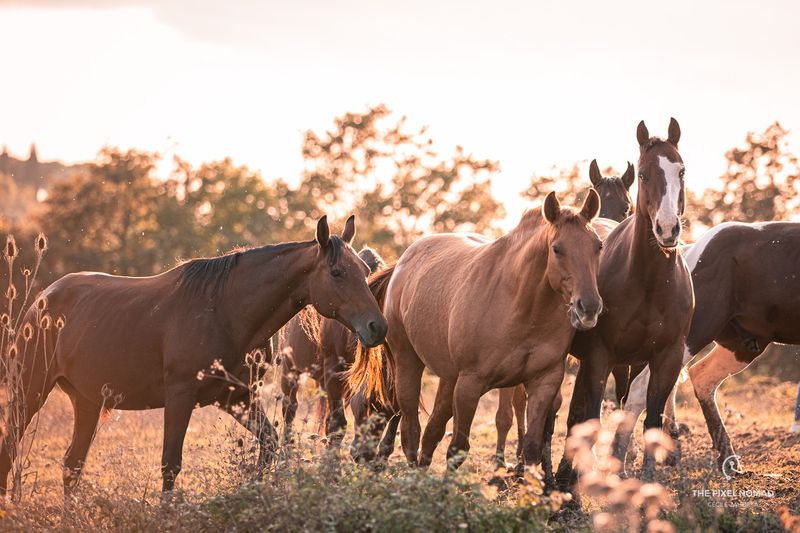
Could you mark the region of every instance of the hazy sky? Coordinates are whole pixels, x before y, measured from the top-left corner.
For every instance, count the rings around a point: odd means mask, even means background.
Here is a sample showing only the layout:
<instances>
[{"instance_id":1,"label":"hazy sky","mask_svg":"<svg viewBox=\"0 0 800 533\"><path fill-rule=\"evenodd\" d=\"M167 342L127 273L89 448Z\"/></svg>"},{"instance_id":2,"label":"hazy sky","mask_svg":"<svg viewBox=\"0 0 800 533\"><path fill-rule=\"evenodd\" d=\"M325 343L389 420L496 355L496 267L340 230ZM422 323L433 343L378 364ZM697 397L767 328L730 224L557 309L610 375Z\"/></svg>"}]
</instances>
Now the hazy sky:
<instances>
[{"instance_id":1,"label":"hazy sky","mask_svg":"<svg viewBox=\"0 0 800 533\"><path fill-rule=\"evenodd\" d=\"M513 199L533 173L597 157L601 165L623 168L626 160L636 160L635 124L645 118L652 134L665 134L670 115L679 119L683 132L681 151L687 165L687 182L694 188L710 185L724 168L724 151L742 142L748 130L760 131L777 118L788 129L800 127L798 2L746 2L737 0L652 2L410 1L283 2L188 0L147 1L121 0L0 0L0 103L0 142L22 155L35 140L41 158L91 160L103 143L176 153L196 163L226 156L262 171L267 179L280 176L293 180L301 170L300 143L302 130L327 128L334 116L383 102L418 125L427 124L437 145L446 153L458 143L477 156L500 160L502 172L495 189L515 217L522 203Z\"/></svg>"}]
</instances>

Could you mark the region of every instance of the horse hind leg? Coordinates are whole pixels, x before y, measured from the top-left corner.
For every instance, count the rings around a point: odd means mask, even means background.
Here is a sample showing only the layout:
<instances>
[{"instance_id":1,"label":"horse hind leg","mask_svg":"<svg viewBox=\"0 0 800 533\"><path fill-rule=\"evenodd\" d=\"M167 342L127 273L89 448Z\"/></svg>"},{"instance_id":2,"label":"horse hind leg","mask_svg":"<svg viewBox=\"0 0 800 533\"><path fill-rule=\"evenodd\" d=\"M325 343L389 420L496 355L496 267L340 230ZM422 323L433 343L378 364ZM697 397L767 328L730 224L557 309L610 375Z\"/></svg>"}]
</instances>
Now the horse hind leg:
<instances>
[{"instance_id":1,"label":"horse hind leg","mask_svg":"<svg viewBox=\"0 0 800 533\"><path fill-rule=\"evenodd\" d=\"M729 436L719 412L716 401L716 393L720 384L729 377L741 371L750 363L737 360L734 352L718 344L712 351L689 369L689 374L693 384L695 394L701 406L714 447L719 454L717 463L722 467L724 462L735 455ZM738 461L735 458L734 470L738 470Z\"/></svg>"},{"instance_id":2,"label":"horse hind leg","mask_svg":"<svg viewBox=\"0 0 800 533\"><path fill-rule=\"evenodd\" d=\"M32 420L44 404L55 384L50 372L43 371L38 374L32 374L26 369L31 368L35 371L38 365L30 361L24 361L22 365L22 369L16 377L11 378L7 372L4 379L8 392L10 403L5 407L6 413L3 436L0 440L0 495L8 494L8 481L9 473L14 472L14 488L20 487L22 470L13 466L19 457L19 449L22 439Z\"/></svg>"}]
</instances>

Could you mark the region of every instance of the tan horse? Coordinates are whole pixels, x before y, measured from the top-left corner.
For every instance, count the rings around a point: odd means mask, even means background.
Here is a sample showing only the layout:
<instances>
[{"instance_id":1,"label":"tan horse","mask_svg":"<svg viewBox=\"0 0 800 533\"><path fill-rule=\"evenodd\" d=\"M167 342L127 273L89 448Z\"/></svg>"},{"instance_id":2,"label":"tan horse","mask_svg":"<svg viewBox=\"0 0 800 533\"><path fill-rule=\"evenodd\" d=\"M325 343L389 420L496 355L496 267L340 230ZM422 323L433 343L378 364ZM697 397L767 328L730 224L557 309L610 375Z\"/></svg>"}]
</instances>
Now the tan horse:
<instances>
[{"instance_id":1,"label":"tan horse","mask_svg":"<svg viewBox=\"0 0 800 533\"><path fill-rule=\"evenodd\" d=\"M561 207L553 192L546 197L541 212L526 212L517 228L495 241L471 234L443 234L422 238L407 249L393 269L387 269L371 280L370 285L390 276L384 307L390 325L387 341L394 358L395 389L401 412L401 445L409 464L427 466L444 433L446 423L454 415L454 434L446 455L452 466L459 467L469 446L470 429L480 396L492 389L525 383L528 394L527 410L529 425L525 440L525 462L532 465L541 461L544 420L563 380L565 357L576 328L593 328L603 307L595 284L601 242L590 224L599 211L599 197L592 189L580 212ZM417 412L422 372L426 366L439 376L439 388L419 453L420 424ZM361 384L368 376L369 357L358 358L352 372L353 381ZM373 374L383 362L371 366Z\"/></svg>"},{"instance_id":2,"label":"tan horse","mask_svg":"<svg viewBox=\"0 0 800 533\"><path fill-rule=\"evenodd\" d=\"M602 176L596 159L590 163L589 174L591 183L601 199L600 215L591 223L600 238L604 240L615 227L631 213L632 202L629 191L635 178L634 167L628 161L625 173L621 176ZM515 387L500 389L495 420L497 433L496 450L493 460L498 467L505 467L505 448L508 434L516 416L518 437L516 455L518 468L523 464L523 439L525 432L525 416L526 396L524 384ZM629 385L628 367L616 367L611 371L614 373L617 398L620 405ZM552 479L552 466L550 462L549 452L545 450L544 462L546 479ZM555 413L552 420L547 422L545 447L548 445L555 421ZM560 407L561 398L559 393L554 408L556 413Z\"/></svg>"},{"instance_id":3,"label":"tan horse","mask_svg":"<svg viewBox=\"0 0 800 533\"><path fill-rule=\"evenodd\" d=\"M249 371L244 355L261 346L304 306L311 305L323 316L335 318L354 330L363 343L374 346L382 342L388 327L366 283L368 268L349 245L355 234L354 216L348 219L342 237L331 236L325 216L317 223L316 240L267 246L210 259L194 259L159 275L139 279L95 273L70 274L51 285L25 315L25 323L38 323L43 315L66 320L54 349L52 343L26 347L21 336L17 341L24 391L25 408L15 435L22 433L56 384L70 396L75 412L74 435L64 460L64 490L68 493L79 479L104 403L103 391L113 391L116 409L139 410L165 407L162 466L163 490L171 490L181 467L184 436L194 407L217 403L260 439L262 464L269 460L276 445L276 433L257 401L244 411L250 395ZM0 455L0 486L5 490L17 443L4 442ZM240 381L232 383L219 378L208 370L221 367Z\"/></svg>"},{"instance_id":4,"label":"tan horse","mask_svg":"<svg viewBox=\"0 0 800 533\"><path fill-rule=\"evenodd\" d=\"M391 406L377 405L375 398L367 398L362 390L355 394L349 394L344 374L354 362L357 344L355 336L346 328L336 321L320 317L314 313L301 313L296 316L282 329L280 337L281 369L281 386L283 394L284 441L291 440L292 428L298 405L297 397L299 377L305 373L318 383L324 394L320 402L320 415L325 417L325 429L330 446L339 446L347 425L344 409L345 396L350 396L349 401L357 429L366 431L365 440L359 435L354 439L351 454L356 461L370 460L375 456L372 441L379 439L388 420L387 434L380 448L380 457L385 460L392 452L399 418ZM372 249L367 247L361 250L358 255L374 273L385 266L383 259ZM380 420L369 423L371 413L381 414Z\"/></svg>"}]
</instances>

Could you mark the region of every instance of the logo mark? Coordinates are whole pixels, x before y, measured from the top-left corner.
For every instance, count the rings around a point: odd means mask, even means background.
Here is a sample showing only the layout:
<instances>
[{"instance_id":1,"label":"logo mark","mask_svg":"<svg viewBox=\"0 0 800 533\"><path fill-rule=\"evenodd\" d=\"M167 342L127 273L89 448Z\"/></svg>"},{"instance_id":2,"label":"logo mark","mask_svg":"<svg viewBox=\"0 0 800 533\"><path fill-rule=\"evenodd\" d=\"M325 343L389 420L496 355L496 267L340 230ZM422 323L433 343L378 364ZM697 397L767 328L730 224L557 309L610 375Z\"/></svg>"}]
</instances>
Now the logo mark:
<instances>
[{"instance_id":1,"label":"logo mark","mask_svg":"<svg viewBox=\"0 0 800 533\"><path fill-rule=\"evenodd\" d=\"M740 464L739 462L740 458L737 454L733 454L725 458L726 459L722 462L721 469L722 473L728 482L733 478L735 474L742 474L743 472L740 468Z\"/></svg>"}]
</instances>

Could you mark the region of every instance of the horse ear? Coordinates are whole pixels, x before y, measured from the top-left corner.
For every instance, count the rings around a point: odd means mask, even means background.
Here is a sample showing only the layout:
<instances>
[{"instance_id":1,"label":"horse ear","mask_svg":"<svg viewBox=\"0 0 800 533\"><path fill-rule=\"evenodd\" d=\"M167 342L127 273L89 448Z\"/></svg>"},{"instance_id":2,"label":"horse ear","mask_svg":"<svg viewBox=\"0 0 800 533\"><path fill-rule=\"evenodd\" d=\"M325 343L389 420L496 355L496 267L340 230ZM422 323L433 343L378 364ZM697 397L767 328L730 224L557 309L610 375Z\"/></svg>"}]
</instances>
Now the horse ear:
<instances>
[{"instance_id":1,"label":"horse ear","mask_svg":"<svg viewBox=\"0 0 800 533\"><path fill-rule=\"evenodd\" d=\"M555 223L560 214L561 207L554 191L551 191L546 197L542 207L542 213L546 220L551 223Z\"/></svg>"},{"instance_id":2,"label":"horse ear","mask_svg":"<svg viewBox=\"0 0 800 533\"><path fill-rule=\"evenodd\" d=\"M600 206L600 197L594 188L590 189L581 209L580 213L582 217L589 221L593 220L599 214Z\"/></svg>"},{"instance_id":3,"label":"horse ear","mask_svg":"<svg viewBox=\"0 0 800 533\"><path fill-rule=\"evenodd\" d=\"M626 189L630 189L635 179L635 170L633 166L630 162L627 162L627 168L625 172L621 178L623 183Z\"/></svg>"},{"instance_id":4,"label":"horse ear","mask_svg":"<svg viewBox=\"0 0 800 533\"><path fill-rule=\"evenodd\" d=\"M348 244L352 244L354 238L356 233L355 222L355 215L351 215L346 221L344 230L342 234L342 240Z\"/></svg>"},{"instance_id":5,"label":"horse ear","mask_svg":"<svg viewBox=\"0 0 800 533\"><path fill-rule=\"evenodd\" d=\"M677 148L678 143L680 139L681 133L680 127L675 118L671 118L668 130L668 142Z\"/></svg>"},{"instance_id":6,"label":"horse ear","mask_svg":"<svg viewBox=\"0 0 800 533\"><path fill-rule=\"evenodd\" d=\"M328 246L329 242L330 235L330 231L327 220L327 215L323 215L319 220L317 225L316 234L316 239L320 247L324 249Z\"/></svg>"},{"instance_id":7,"label":"horse ear","mask_svg":"<svg viewBox=\"0 0 800 533\"><path fill-rule=\"evenodd\" d=\"M602 177L596 159L593 159L590 165L589 174L590 180L593 186L597 187L601 181Z\"/></svg>"},{"instance_id":8,"label":"horse ear","mask_svg":"<svg viewBox=\"0 0 800 533\"><path fill-rule=\"evenodd\" d=\"M645 145L649 141L650 137L649 132L645 124L644 119L638 124L637 131L637 140L640 146Z\"/></svg>"}]
</instances>

